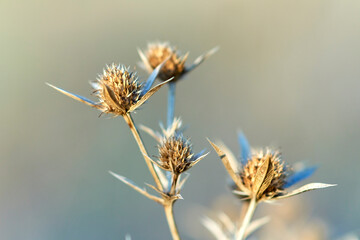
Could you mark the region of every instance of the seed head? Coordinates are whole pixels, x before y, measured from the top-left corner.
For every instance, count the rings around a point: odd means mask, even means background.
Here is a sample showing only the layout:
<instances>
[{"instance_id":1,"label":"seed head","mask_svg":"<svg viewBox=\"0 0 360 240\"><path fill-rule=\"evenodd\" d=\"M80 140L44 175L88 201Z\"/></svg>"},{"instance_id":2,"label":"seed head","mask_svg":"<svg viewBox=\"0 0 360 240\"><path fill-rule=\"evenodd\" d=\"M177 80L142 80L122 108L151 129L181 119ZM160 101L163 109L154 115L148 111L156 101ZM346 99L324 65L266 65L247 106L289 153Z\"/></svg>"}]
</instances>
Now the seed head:
<instances>
[{"instance_id":1,"label":"seed head","mask_svg":"<svg viewBox=\"0 0 360 240\"><path fill-rule=\"evenodd\" d=\"M157 66L168 58L170 59L165 63L158 76L163 81L173 77L176 79L180 77L180 75L184 72L185 68L185 63L187 55L181 57L178 53L175 48L171 47L167 42L163 43L159 43L149 44L145 54L148 62L153 70Z\"/></svg>"},{"instance_id":2,"label":"seed head","mask_svg":"<svg viewBox=\"0 0 360 240\"><path fill-rule=\"evenodd\" d=\"M307 191L335 186L334 184L315 183L311 183L303 186L290 192L287 191L288 188L301 181L311 176L315 171L317 167L309 167L303 166L294 171L281 160L281 156L279 152L268 149L264 151L256 151L250 147L250 145L245 136L242 132L239 131L238 138L241 149L241 157L239 162L231 151L225 146L220 147L209 140L210 143L215 150L222 161L233 182L232 187L234 193L244 200L252 199L258 202L266 200L273 200L286 198L300 194Z\"/></svg>"},{"instance_id":3,"label":"seed head","mask_svg":"<svg viewBox=\"0 0 360 240\"><path fill-rule=\"evenodd\" d=\"M96 82L91 82L91 84L95 90L94 92L99 97L99 102L94 102L84 97L67 91L47 83L51 87L60 92L76 100L98 109L105 113L111 113L115 115L124 115L134 111L143 104L156 92L165 84L174 79L169 79L151 88L161 69L164 64L164 62L153 70L149 77L144 84L138 82L138 79L135 72L130 72L129 69L122 65L118 65L112 64L111 66L107 66L104 70L103 75L100 75Z\"/></svg>"},{"instance_id":4,"label":"seed head","mask_svg":"<svg viewBox=\"0 0 360 240\"><path fill-rule=\"evenodd\" d=\"M281 159L280 153L272 151L268 149L265 151L260 151L252 155L250 159L248 159L247 163L242 170L240 176L244 185L251 193L255 195L258 200L263 199L269 199L278 194L284 191L284 186L286 182L286 179L289 174Z\"/></svg>"},{"instance_id":5,"label":"seed head","mask_svg":"<svg viewBox=\"0 0 360 240\"><path fill-rule=\"evenodd\" d=\"M104 70L103 75L99 76L97 84L95 84L97 96L99 97L100 101L104 108L104 112L109 113L113 113L117 115L124 115L130 110L131 106L135 105L138 101L140 99L143 85L138 82L137 76L135 72L130 72L129 69L122 65L118 65L112 64L111 66L107 66Z\"/></svg>"},{"instance_id":6,"label":"seed head","mask_svg":"<svg viewBox=\"0 0 360 240\"><path fill-rule=\"evenodd\" d=\"M165 138L162 143L159 147L159 165L165 170L173 172L175 174L180 174L190 168L194 164L193 157L192 148L190 142L186 139L179 135L177 136L173 136L169 138Z\"/></svg>"}]
</instances>

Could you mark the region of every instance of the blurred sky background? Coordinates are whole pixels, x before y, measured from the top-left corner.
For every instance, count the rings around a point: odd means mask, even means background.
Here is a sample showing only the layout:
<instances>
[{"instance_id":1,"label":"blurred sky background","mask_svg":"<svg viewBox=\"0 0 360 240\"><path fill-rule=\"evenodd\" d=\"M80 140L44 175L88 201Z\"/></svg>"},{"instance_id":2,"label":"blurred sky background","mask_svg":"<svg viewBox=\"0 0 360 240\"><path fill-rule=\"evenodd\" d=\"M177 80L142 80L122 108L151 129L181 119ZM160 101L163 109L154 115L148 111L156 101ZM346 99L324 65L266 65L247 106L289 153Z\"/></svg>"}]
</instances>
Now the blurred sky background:
<instances>
[{"instance_id":1,"label":"blurred sky background","mask_svg":"<svg viewBox=\"0 0 360 240\"><path fill-rule=\"evenodd\" d=\"M145 48L149 41L168 40L184 53L190 51L189 61L216 45L221 49L177 86L176 113L189 127L185 134L191 137L196 152L206 147L212 153L189 171L191 175L182 193L185 200L176 202L175 209L180 232L184 239L210 239L199 220L223 196L234 200L226 186L227 177L223 166L205 139L223 140L237 154L239 150L236 139L236 130L242 129L253 146L274 146L282 149L284 160L291 164L302 160L319 165L319 169L307 182L337 183L338 187L307 193L297 197L311 207L310 217L324 219L332 237L359 230L360 222L359 149L360 131L360 0L292 0L154 1L70 1L0 0L0 77L1 81L0 160L0 239L34 239L38 240L83 239L123 239L127 232L135 239L171 239L162 208L109 175L108 170L127 176L140 185L152 181L132 135L122 118L98 117L99 112L69 98L46 86L47 82L84 96L90 97L89 79L94 81L105 65L114 62L135 66L139 60L136 47ZM134 115L136 123L158 129L158 121L165 121L167 89L163 88L152 97L145 106ZM152 154L156 154L156 143L143 133L145 143ZM264 204L258 209L259 217L262 211L277 213ZM141 78L146 80L147 74L137 67Z\"/></svg>"}]
</instances>

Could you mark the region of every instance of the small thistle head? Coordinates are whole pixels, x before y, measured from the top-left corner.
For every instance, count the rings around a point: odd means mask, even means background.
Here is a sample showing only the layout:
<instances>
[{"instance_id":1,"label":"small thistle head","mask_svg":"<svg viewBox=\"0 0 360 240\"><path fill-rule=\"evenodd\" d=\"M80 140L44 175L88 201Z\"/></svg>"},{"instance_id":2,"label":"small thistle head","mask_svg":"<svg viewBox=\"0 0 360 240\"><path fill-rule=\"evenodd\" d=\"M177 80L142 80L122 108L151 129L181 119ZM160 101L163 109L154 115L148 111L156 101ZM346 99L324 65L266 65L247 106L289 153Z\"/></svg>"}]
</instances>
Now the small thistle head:
<instances>
[{"instance_id":1,"label":"small thistle head","mask_svg":"<svg viewBox=\"0 0 360 240\"><path fill-rule=\"evenodd\" d=\"M173 172L175 174L180 174L190 168L194 163L193 155L192 151L192 147L189 140L180 135L175 135L168 138L164 138L161 145L158 146L159 152L159 165L165 170Z\"/></svg>"},{"instance_id":2,"label":"small thistle head","mask_svg":"<svg viewBox=\"0 0 360 240\"><path fill-rule=\"evenodd\" d=\"M156 68L160 64L164 61L169 58L164 65L159 73L158 77L164 81L172 77L176 79L180 77L180 75L184 72L185 68L185 63L187 56L186 54L184 57L179 56L175 48L171 47L167 42L163 43L159 43L149 44L145 54L148 62L152 69Z\"/></svg>"},{"instance_id":3,"label":"small thistle head","mask_svg":"<svg viewBox=\"0 0 360 240\"><path fill-rule=\"evenodd\" d=\"M222 146L221 148L209 140L210 143L215 150L222 161L234 184L231 185L236 195L245 200L251 199L260 202L258 201L281 199L297 195L307 191L335 186L334 184L314 183L310 183L288 193L285 189L307 178L313 174L317 167L303 167L295 171L291 169L282 162L280 153L279 152L268 149L264 151L256 151L250 148L250 145L243 133L239 132L238 138L241 149L241 160L239 163L236 158L226 146Z\"/></svg>"},{"instance_id":4,"label":"small thistle head","mask_svg":"<svg viewBox=\"0 0 360 240\"><path fill-rule=\"evenodd\" d=\"M133 105L137 103L141 97L141 93L143 89L143 85L139 82L136 73L130 72L129 69L122 65L117 65L113 64L106 67L104 70L103 74L99 76L97 83L92 85L95 86L97 95L99 97L101 105L103 106L105 113L112 113L116 115L123 115L127 113Z\"/></svg>"},{"instance_id":5,"label":"small thistle head","mask_svg":"<svg viewBox=\"0 0 360 240\"><path fill-rule=\"evenodd\" d=\"M244 185L252 195L256 196L257 200L264 199L270 199L284 191L284 185L286 184L286 180L289 174L289 172L282 161L280 153L269 149L263 151L262 150L255 153L250 157L240 173L240 176Z\"/></svg>"}]
</instances>

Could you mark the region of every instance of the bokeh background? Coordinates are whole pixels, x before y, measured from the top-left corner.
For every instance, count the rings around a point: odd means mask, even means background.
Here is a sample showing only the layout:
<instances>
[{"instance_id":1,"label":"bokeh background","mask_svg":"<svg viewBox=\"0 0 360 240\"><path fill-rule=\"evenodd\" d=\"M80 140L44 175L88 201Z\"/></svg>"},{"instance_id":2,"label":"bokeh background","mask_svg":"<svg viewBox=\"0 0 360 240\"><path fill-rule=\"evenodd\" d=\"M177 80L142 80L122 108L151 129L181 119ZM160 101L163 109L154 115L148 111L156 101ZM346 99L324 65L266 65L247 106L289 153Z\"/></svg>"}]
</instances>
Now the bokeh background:
<instances>
[{"instance_id":1,"label":"bokeh background","mask_svg":"<svg viewBox=\"0 0 360 240\"><path fill-rule=\"evenodd\" d=\"M135 47L145 48L149 41L168 40L184 53L190 51L189 61L216 45L221 49L177 86L176 114L189 126L186 134L192 138L196 152L206 147L212 153L190 171L191 175L182 193L185 200L177 202L175 209L180 231L185 239L211 239L199 220L220 202L237 205L227 187L225 170L205 138L220 139L237 153L236 130L242 129L253 146L273 146L281 148L285 160L290 163L305 161L319 165L318 172L306 182L314 181L339 184L335 188L303 194L295 199L306 207L309 219L320 219L327 225L328 237L333 239L346 233L359 230L360 216L359 158L360 122L360 0L315 0L163 1L156 0L148 1L82 1L0 0L0 77L1 81L0 154L0 239L124 239L125 234L130 233L134 239L171 239L161 207L138 194L108 174L108 170L127 176L139 184L152 181L142 158L127 126L121 118L98 117L99 112L60 94L44 84L48 82L85 96L90 96L89 80L94 80L106 64L114 62L135 66L139 60ZM158 121L165 121L167 92L164 87L134 117L136 122L158 129ZM278 216L279 207L263 206L257 212ZM146 145L152 154L156 154L155 142L144 134ZM146 78L147 74L137 67L140 77Z\"/></svg>"}]
</instances>

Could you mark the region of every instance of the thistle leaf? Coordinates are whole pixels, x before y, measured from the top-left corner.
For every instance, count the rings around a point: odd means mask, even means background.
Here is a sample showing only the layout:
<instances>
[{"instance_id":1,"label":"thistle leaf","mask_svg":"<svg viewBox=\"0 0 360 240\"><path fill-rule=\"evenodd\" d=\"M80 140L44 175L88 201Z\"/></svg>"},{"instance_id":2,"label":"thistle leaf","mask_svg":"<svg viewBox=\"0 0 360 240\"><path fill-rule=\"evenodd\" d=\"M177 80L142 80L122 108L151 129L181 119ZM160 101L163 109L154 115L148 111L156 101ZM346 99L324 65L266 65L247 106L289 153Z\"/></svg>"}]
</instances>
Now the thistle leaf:
<instances>
[{"instance_id":1,"label":"thistle leaf","mask_svg":"<svg viewBox=\"0 0 360 240\"><path fill-rule=\"evenodd\" d=\"M162 142L161 141L162 136L157 132L156 132L150 128L146 126L142 125L139 125L139 128L148 134L152 137L158 142Z\"/></svg>"},{"instance_id":2,"label":"thistle leaf","mask_svg":"<svg viewBox=\"0 0 360 240\"><path fill-rule=\"evenodd\" d=\"M104 84L102 84L106 87L103 87L104 98L109 101L105 102L112 107L111 108L118 110L124 109L120 106L120 105L117 99L116 98L115 94L111 88L108 85ZM125 112L121 111L123 115L123 113Z\"/></svg>"},{"instance_id":3,"label":"thistle leaf","mask_svg":"<svg viewBox=\"0 0 360 240\"><path fill-rule=\"evenodd\" d=\"M48 83L46 83L47 85L64 94L72 98L88 105L92 107L94 107L100 109L102 108L102 105L96 103L82 96L75 94L69 92L63 89L57 87Z\"/></svg>"},{"instance_id":4,"label":"thistle leaf","mask_svg":"<svg viewBox=\"0 0 360 240\"><path fill-rule=\"evenodd\" d=\"M150 199L161 204L163 204L163 199L159 198L148 193L146 190L139 187L132 181L129 179L125 177L114 173L110 171L109 172L109 173L127 185L131 187L136 191L140 193Z\"/></svg>"},{"instance_id":5,"label":"thistle leaf","mask_svg":"<svg viewBox=\"0 0 360 240\"><path fill-rule=\"evenodd\" d=\"M266 224L270 221L270 217L265 217L258 219L251 222L247 228L245 234L245 238L247 237Z\"/></svg>"},{"instance_id":6,"label":"thistle leaf","mask_svg":"<svg viewBox=\"0 0 360 240\"><path fill-rule=\"evenodd\" d=\"M315 183L311 183L306 185L305 185L285 195L283 195L275 197L275 199L282 199L286 198L303 193L309 191L317 189L320 189L335 186L338 184L333 184Z\"/></svg>"},{"instance_id":7,"label":"thistle leaf","mask_svg":"<svg viewBox=\"0 0 360 240\"><path fill-rule=\"evenodd\" d=\"M203 62L212 55L218 51L219 47L217 47L219 46L215 47L210 50L204 54L196 58L193 64L188 67L185 68L185 73L187 73L191 71L201 64Z\"/></svg>"},{"instance_id":8,"label":"thistle leaf","mask_svg":"<svg viewBox=\"0 0 360 240\"><path fill-rule=\"evenodd\" d=\"M193 158L193 160L192 160L190 165L191 167L198 163L199 161L206 157L209 153L209 152L200 156L197 156L197 153Z\"/></svg>"},{"instance_id":9,"label":"thistle leaf","mask_svg":"<svg viewBox=\"0 0 360 240\"><path fill-rule=\"evenodd\" d=\"M249 197L249 194L248 193L236 190L233 190L232 192L237 195L241 196L242 197Z\"/></svg>"},{"instance_id":10,"label":"thistle leaf","mask_svg":"<svg viewBox=\"0 0 360 240\"><path fill-rule=\"evenodd\" d=\"M168 196L168 195L154 186L150 184L146 183L145 183L147 186L151 188L158 193L164 198L167 198Z\"/></svg>"},{"instance_id":11,"label":"thistle leaf","mask_svg":"<svg viewBox=\"0 0 360 240\"><path fill-rule=\"evenodd\" d=\"M144 95L135 103L137 104L132 105L129 110L130 113L140 106L149 98L156 92L165 84L174 79L172 78L169 79L159 84L151 89Z\"/></svg>"},{"instance_id":12,"label":"thistle leaf","mask_svg":"<svg viewBox=\"0 0 360 240\"><path fill-rule=\"evenodd\" d=\"M286 188L290 187L299 182L311 176L317 169L316 165L311 167L306 167L296 172L287 178L286 183L284 186L284 188Z\"/></svg>"},{"instance_id":13,"label":"thistle leaf","mask_svg":"<svg viewBox=\"0 0 360 240\"><path fill-rule=\"evenodd\" d=\"M228 158L226 154L216 145L208 139L207 139L217 153L220 158L222 161L225 167L225 168L234 182L239 188L241 191L246 192L247 192L247 190L243 184L241 179L240 178L236 173L232 167Z\"/></svg>"},{"instance_id":14,"label":"thistle leaf","mask_svg":"<svg viewBox=\"0 0 360 240\"><path fill-rule=\"evenodd\" d=\"M140 48L137 49L137 50L140 57L144 65L144 66L149 73L151 73L153 70L147 58L144 54Z\"/></svg>"},{"instance_id":15,"label":"thistle leaf","mask_svg":"<svg viewBox=\"0 0 360 240\"><path fill-rule=\"evenodd\" d=\"M171 57L168 57L152 71L152 72L145 83L143 90L141 94L141 97L145 95L149 90L153 84L159 73L161 69L164 65L169 59Z\"/></svg>"},{"instance_id":16,"label":"thistle leaf","mask_svg":"<svg viewBox=\"0 0 360 240\"><path fill-rule=\"evenodd\" d=\"M240 146L241 152L241 162L244 167L246 165L248 160L251 156L251 150L250 145L246 137L242 131L238 132L238 141Z\"/></svg>"},{"instance_id":17,"label":"thistle leaf","mask_svg":"<svg viewBox=\"0 0 360 240\"><path fill-rule=\"evenodd\" d=\"M202 223L209 231L214 236L216 240L228 240L228 238L226 234L223 230L221 226L216 222L210 218L208 217L204 217L201 221Z\"/></svg>"},{"instance_id":18,"label":"thistle leaf","mask_svg":"<svg viewBox=\"0 0 360 240\"><path fill-rule=\"evenodd\" d=\"M258 191L259 192L262 185L266 177L271 163L270 162L270 157L268 156L263 163L258 169L255 175L254 183L252 189L255 194L258 195Z\"/></svg>"},{"instance_id":19,"label":"thistle leaf","mask_svg":"<svg viewBox=\"0 0 360 240\"><path fill-rule=\"evenodd\" d=\"M156 173L161 183L162 187L162 189L165 189L168 185L168 181L166 177L162 171L157 165L153 165Z\"/></svg>"},{"instance_id":20,"label":"thistle leaf","mask_svg":"<svg viewBox=\"0 0 360 240\"><path fill-rule=\"evenodd\" d=\"M147 155L144 153L143 152L143 156L148 160L160 168L164 170L167 170L163 168L159 163L155 161Z\"/></svg>"},{"instance_id":21,"label":"thistle leaf","mask_svg":"<svg viewBox=\"0 0 360 240\"><path fill-rule=\"evenodd\" d=\"M179 183L177 185L177 193L179 193L185 183L188 178L189 178L190 174L185 172L186 173L182 173L179 177L179 181L178 181ZM184 175L185 175L185 177L181 177Z\"/></svg>"},{"instance_id":22,"label":"thistle leaf","mask_svg":"<svg viewBox=\"0 0 360 240\"><path fill-rule=\"evenodd\" d=\"M232 152L224 143L221 143L219 146L228 157L229 162L233 170L238 174L241 168L241 166Z\"/></svg>"},{"instance_id":23,"label":"thistle leaf","mask_svg":"<svg viewBox=\"0 0 360 240\"><path fill-rule=\"evenodd\" d=\"M218 215L219 220L221 221L224 227L225 227L228 232L235 232L236 227L234 222L230 219L228 215L227 216L224 212L220 212Z\"/></svg>"},{"instance_id":24,"label":"thistle leaf","mask_svg":"<svg viewBox=\"0 0 360 240\"><path fill-rule=\"evenodd\" d=\"M270 161L269 165L268 172L267 170L266 176L257 194L257 195L258 200L261 196L269 186L270 185L272 180L274 176L274 168L272 163Z\"/></svg>"}]
</instances>

